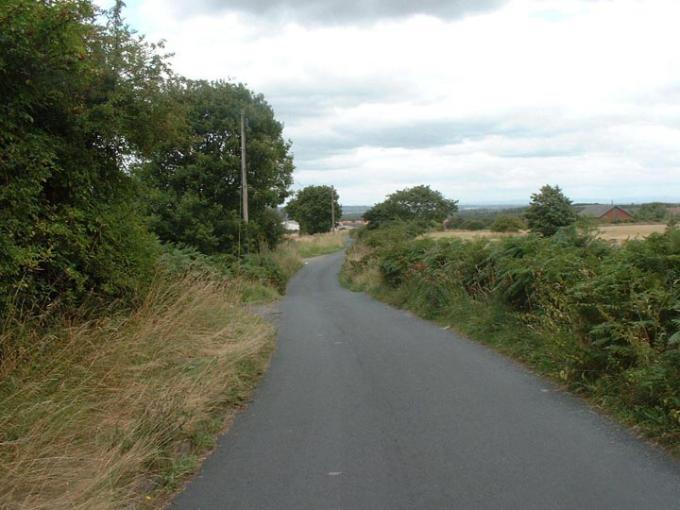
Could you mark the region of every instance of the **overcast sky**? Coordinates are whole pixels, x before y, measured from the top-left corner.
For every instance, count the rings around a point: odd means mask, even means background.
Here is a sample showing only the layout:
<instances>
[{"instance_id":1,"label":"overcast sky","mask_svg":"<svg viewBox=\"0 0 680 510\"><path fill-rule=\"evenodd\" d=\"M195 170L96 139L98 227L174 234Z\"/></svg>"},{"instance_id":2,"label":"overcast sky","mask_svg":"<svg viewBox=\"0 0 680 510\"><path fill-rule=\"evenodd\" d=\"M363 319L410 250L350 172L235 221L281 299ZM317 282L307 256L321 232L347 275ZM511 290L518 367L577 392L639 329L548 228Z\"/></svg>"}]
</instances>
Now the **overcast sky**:
<instances>
[{"instance_id":1,"label":"overcast sky","mask_svg":"<svg viewBox=\"0 0 680 510\"><path fill-rule=\"evenodd\" d=\"M680 201L680 1L674 0L365 0L353 4L345 0L129 0L127 14L130 24L153 40L165 38L178 72L191 78L234 79L265 95L285 127L285 136L293 141L296 188L312 184L334 184L345 204L372 204L394 190L425 183L464 204L525 202L543 183L559 184L573 200L638 201L657 199Z\"/></svg>"}]
</instances>

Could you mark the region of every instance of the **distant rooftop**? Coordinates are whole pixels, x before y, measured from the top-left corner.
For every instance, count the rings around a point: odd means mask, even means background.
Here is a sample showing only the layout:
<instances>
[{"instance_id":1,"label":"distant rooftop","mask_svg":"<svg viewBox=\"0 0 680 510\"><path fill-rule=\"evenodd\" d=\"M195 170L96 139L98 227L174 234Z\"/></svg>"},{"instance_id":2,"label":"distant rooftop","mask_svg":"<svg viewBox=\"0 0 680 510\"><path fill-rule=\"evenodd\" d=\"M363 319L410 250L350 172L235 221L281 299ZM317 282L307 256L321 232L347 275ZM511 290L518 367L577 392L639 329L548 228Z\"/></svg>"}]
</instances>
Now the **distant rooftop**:
<instances>
[{"instance_id":1,"label":"distant rooftop","mask_svg":"<svg viewBox=\"0 0 680 510\"><path fill-rule=\"evenodd\" d=\"M582 216L586 216L598 218L602 217L605 214L612 209L617 208L626 211L619 206L615 205L607 204L593 204L580 207L579 214Z\"/></svg>"}]
</instances>

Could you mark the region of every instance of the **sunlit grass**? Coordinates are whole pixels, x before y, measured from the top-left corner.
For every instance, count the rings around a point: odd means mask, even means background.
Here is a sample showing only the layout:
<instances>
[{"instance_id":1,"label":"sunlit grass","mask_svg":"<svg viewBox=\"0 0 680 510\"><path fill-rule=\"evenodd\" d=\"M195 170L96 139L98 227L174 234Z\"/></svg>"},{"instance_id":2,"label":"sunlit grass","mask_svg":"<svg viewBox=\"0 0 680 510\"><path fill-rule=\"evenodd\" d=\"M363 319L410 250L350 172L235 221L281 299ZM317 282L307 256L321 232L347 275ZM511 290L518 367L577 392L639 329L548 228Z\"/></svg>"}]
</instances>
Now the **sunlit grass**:
<instances>
[{"instance_id":1,"label":"sunlit grass","mask_svg":"<svg viewBox=\"0 0 680 510\"><path fill-rule=\"evenodd\" d=\"M620 224L603 224L597 227L597 236L602 239L620 243L630 239L640 239L645 238L654 233L663 233L666 228L666 224L641 224L624 223ZM495 232L487 229L481 230L469 230L453 229L444 231L430 232L422 236L435 239L450 238L456 238L465 240L484 239L500 239L508 237L526 236L529 231L509 232Z\"/></svg>"},{"instance_id":2,"label":"sunlit grass","mask_svg":"<svg viewBox=\"0 0 680 510\"><path fill-rule=\"evenodd\" d=\"M66 320L41 332L30 327L7 329L0 336L3 357L0 366L0 508L79 509L140 508L133 505L159 506L185 476L195 470L203 453L214 444L214 436L224 428L228 409L241 406L265 367L273 344L273 326L247 313L241 301L246 284L190 275L176 281L160 278L138 309L92 321Z\"/></svg>"},{"instance_id":3,"label":"sunlit grass","mask_svg":"<svg viewBox=\"0 0 680 510\"><path fill-rule=\"evenodd\" d=\"M332 253L343 249L348 237L348 231L338 231L312 235L307 235L294 238L293 241L300 256L304 258L308 258Z\"/></svg>"}]
</instances>

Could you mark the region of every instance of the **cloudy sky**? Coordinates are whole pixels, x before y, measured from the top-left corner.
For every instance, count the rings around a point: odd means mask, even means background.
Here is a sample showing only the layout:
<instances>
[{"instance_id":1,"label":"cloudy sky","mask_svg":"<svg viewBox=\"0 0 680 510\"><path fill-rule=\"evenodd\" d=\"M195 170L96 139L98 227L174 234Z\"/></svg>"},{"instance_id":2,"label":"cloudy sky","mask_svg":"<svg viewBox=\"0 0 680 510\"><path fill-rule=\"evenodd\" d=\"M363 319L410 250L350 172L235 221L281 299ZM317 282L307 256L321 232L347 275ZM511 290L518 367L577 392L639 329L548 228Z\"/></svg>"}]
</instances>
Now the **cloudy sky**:
<instances>
[{"instance_id":1,"label":"cloudy sky","mask_svg":"<svg viewBox=\"0 0 680 510\"><path fill-rule=\"evenodd\" d=\"M128 0L127 18L131 25L153 40L165 38L178 72L189 77L241 81L268 98L294 145L296 188L312 184L334 184L345 204L372 204L396 189L426 183L465 204L527 202L530 194L545 183L559 184L575 201L608 201L680 200L680 1L668 0L365 0L353 3L343 0Z\"/></svg>"}]
</instances>

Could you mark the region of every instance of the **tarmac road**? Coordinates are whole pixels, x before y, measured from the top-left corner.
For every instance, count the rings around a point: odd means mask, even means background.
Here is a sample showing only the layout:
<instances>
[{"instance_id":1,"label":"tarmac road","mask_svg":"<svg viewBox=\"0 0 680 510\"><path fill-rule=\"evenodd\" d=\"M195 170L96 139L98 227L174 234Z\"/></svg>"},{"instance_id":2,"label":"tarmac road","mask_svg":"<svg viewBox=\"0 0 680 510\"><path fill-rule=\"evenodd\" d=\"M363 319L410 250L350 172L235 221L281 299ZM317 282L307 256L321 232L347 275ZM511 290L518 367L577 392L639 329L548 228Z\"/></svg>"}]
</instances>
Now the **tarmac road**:
<instances>
[{"instance_id":1,"label":"tarmac road","mask_svg":"<svg viewBox=\"0 0 680 510\"><path fill-rule=\"evenodd\" d=\"M172 508L192 510L235 509L263 510L270 509L390 509L680 509L680 464L589 409L582 401L559 392L553 385L488 349L404 312L340 287L337 280L342 253L312 260L291 281L281 309L278 349L251 406L237 418L231 430L222 437L215 452L207 459L201 472L174 502Z\"/></svg>"}]
</instances>

